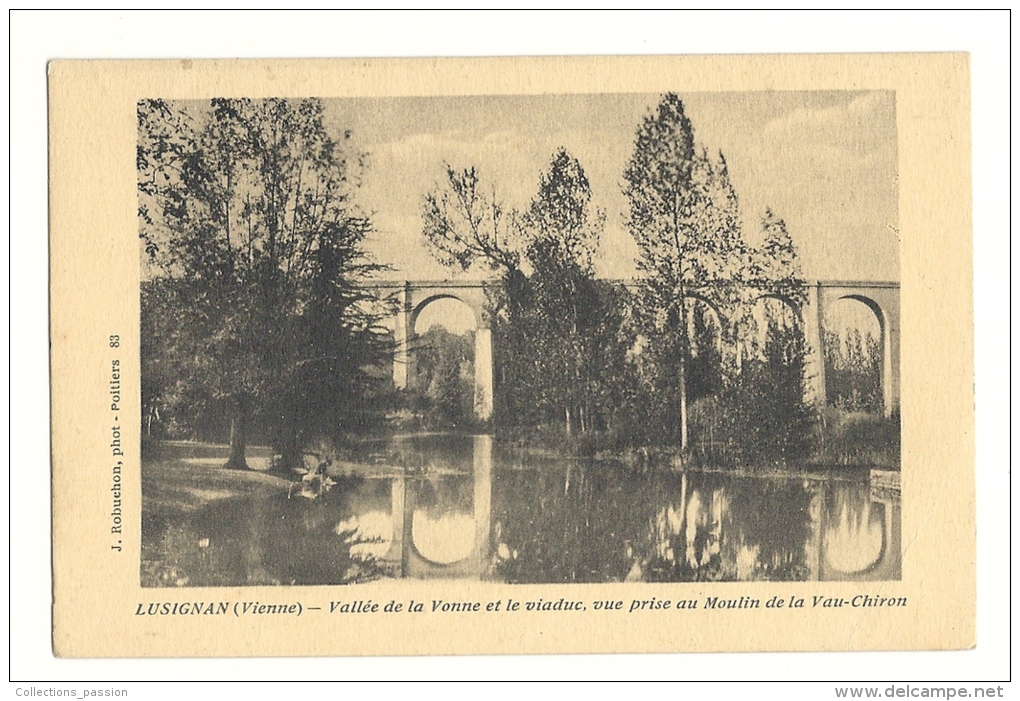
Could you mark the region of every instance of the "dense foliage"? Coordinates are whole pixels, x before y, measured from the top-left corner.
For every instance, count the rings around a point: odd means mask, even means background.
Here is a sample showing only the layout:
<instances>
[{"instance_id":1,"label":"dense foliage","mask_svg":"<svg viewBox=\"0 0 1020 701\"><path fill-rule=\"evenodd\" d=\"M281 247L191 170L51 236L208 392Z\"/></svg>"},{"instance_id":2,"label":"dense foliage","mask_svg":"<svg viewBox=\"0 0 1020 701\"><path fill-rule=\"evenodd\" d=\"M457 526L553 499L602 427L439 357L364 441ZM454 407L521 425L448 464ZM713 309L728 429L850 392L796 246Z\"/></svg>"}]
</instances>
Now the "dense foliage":
<instances>
[{"instance_id":1,"label":"dense foliage","mask_svg":"<svg viewBox=\"0 0 1020 701\"><path fill-rule=\"evenodd\" d=\"M455 269L483 269L493 281L487 312L493 330L495 426L498 430L548 433L593 448L675 447L706 460L751 463L797 460L809 450L813 417L803 398L806 349L798 311L805 301L794 242L783 220L766 209L759 229L748 235L725 157L700 147L680 97L667 93L639 124L621 182L629 207L624 223L638 245L638 280L629 285L596 279L595 263L606 217L593 204L590 182L580 162L563 147L554 152L526 208L508 207L472 168L446 167L446 178L422 199L422 235L437 260ZM330 131L318 100L215 100L205 103L139 102L138 170L139 216L146 271L142 291L143 405L147 430L210 438L230 430L233 466L243 466L246 437L253 431L275 444L284 468L296 465L309 442L366 426L389 408L385 368L392 348L378 322L384 312L360 284L380 268L367 259L362 247L372 225L354 203L363 156L350 146L349 134ZM417 409L448 425L467 425L472 411L472 339L433 330L417 341ZM879 355L858 338L829 373L830 391L846 409L870 409L877 395L865 376Z\"/></svg>"},{"instance_id":2,"label":"dense foliage","mask_svg":"<svg viewBox=\"0 0 1020 701\"><path fill-rule=\"evenodd\" d=\"M466 269L480 263L496 275L499 283L491 301L497 369L497 424L508 429L560 426L564 435L596 436L603 445L628 446L674 445L692 451L689 413L697 414L697 452L712 458L746 461L785 460L802 456L810 438L810 412L803 399L805 348L797 310L804 300L793 241L783 221L767 210L756 245L745 236L737 199L723 154L712 157L698 145L681 99L668 93L637 128L633 153L622 176L630 208L625 222L640 249L637 289L595 279L594 262L604 220L604 213L592 210L590 185L581 164L563 148L553 155L548 170L540 175L536 195L524 211L514 211L480 186L476 170L447 168L447 181L424 198L423 235L440 262ZM777 301L793 311L792 318L762 313L756 300Z\"/></svg>"},{"instance_id":3,"label":"dense foliage","mask_svg":"<svg viewBox=\"0 0 1020 701\"><path fill-rule=\"evenodd\" d=\"M463 334L454 334L440 326L434 326L423 334L418 335L415 341L415 385L413 401L416 412L432 420L431 428L446 428L470 425L473 421L474 389L473 385L474 373L473 355L474 351L474 333L469 331Z\"/></svg>"},{"instance_id":4,"label":"dense foliage","mask_svg":"<svg viewBox=\"0 0 1020 701\"><path fill-rule=\"evenodd\" d=\"M882 352L880 339L871 334L862 334L859 330L852 328L844 335L830 331L825 334L824 341L826 361L826 391L830 403L846 411L880 413L884 407L881 383L881 372Z\"/></svg>"},{"instance_id":5,"label":"dense foliage","mask_svg":"<svg viewBox=\"0 0 1020 701\"><path fill-rule=\"evenodd\" d=\"M334 134L325 126L321 101L215 99L205 104L145 100L139 103L137 156L140 232L145 250L145 280L142 293L142 340L143 403L148 416L182 417L194 424L225 415L230 417L231 466L245 467L244 450L248 432L259 429L282 454L281 468L298 464L302 447L313 438L365 422L380 380L372 368L383 362L388 348L372 303L357 284L378 269L367 260L362 246L371 226L352 201L362 157L348 146L349 133Z\"/></svg>"}]
</instances>

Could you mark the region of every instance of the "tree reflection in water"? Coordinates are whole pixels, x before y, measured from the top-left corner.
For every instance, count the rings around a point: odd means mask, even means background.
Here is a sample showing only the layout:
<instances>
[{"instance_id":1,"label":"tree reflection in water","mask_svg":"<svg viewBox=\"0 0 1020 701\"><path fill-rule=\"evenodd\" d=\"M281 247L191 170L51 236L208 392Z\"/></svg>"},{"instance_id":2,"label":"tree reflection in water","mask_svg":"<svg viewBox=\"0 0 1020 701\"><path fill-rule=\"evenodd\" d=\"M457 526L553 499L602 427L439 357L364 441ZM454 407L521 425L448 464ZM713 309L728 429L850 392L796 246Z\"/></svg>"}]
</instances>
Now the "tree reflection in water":
<instances>
[{"instance_id":1,"label":"tree reflection in water","mask_svg":"<svg viewBox=\"0 0 1020 701\"><path fill-rule=\"evenodd\" d=\"M623 580L631 566L626 545L648 539L648 523L656 502L661 500L661 480L649 476L623 472L609 465L594 466L582 463L571 463L568 467L536 470L505 470L498 473L493 484L494 521L498 542L496 572L498 578L511 582L594 582Z\"/></svg>"},{"instance_id":2,"label":"tree reflection in water","mask_svg":"<svg viewBox=\"0 0 1020 701\"><path fill-rule=\"evenodd\" d=\"M342 584L388 577L472 577L524 583L639 581L860 580L900 578L899 492L870 487L868 471L847 471L808 478L663 471L635 472L615 463L572 460L516 461L494 453L489 436L431 436L394 439L383 450L388 472L362 481L337 476L339 484L314 500L265 495L214 502L197 513L144 518L142 579L145 586L211 586L273 584ZM366 471L381 463L373 459Z\"/></svg>"},{"instance_id":3,"label":"tree reflection in water","mask_svg":"<svg viewBox=\"0 0 1020 701\"><path fill-rule=\"evenodd\" d=\"M520 470L500 472L494 486L496 556L495 575L510 582L696 581L801 580L840 577L838 561L830 559L828 568L819 567L812 554L821 546L850 556L864 547L872 554L876 528L881 535L887 524L873 515L884 511L871 503L866 482L856 484L794 478L745 477L722 474L632 474L610 465L577 463L564 470Z\"/></svg>"},{"instance_id":4,"label":"tree reflection in water","mask_svg":"<svg viewBox=\"0 0 1020 701\"><path fill-rule=\"evenodd\" d=\"M388 575L391 569L376 558L369 548L376 540L366 535L350 521L352 492L358 495L360 511L372 502L374 484L358 485L348 479L315 501L288 497L286 493L224 500L212 503L195 514L185 514L178 518L148 518L143 523L142 586L219 586L297 584L343 584L367 581ZM388 489L379 495L388 498Z\"/></svg>"}]
</instances>

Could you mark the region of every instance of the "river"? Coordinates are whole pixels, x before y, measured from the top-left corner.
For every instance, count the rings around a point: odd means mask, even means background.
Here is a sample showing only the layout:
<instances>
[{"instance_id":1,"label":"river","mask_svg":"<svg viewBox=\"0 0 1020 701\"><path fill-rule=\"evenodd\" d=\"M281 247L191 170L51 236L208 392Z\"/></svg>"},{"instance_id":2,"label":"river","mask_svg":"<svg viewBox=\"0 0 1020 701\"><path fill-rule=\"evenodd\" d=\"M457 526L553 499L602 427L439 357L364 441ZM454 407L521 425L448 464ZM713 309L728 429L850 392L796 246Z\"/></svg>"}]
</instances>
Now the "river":
<instances>
[{"instance_id":1,"label":"river","mask_svg":"<svg viewBox=\"0 0 1020 701\"><path fill-rule=\"evenodd\" d=\"M418 435L391 438L366 445L354 462L330 468L327 482L306 480L290 489L216 500L195 512L143 517L143 585L199 586L360 583L389 578L470 578L512 583L745 581L754 580L895 580L900 578L900 492L866 469L812 470L779 476L729 471L636 470L619 463L579 459L529 458L505 454L490 436Z\"/></svg>"}]
</instances>

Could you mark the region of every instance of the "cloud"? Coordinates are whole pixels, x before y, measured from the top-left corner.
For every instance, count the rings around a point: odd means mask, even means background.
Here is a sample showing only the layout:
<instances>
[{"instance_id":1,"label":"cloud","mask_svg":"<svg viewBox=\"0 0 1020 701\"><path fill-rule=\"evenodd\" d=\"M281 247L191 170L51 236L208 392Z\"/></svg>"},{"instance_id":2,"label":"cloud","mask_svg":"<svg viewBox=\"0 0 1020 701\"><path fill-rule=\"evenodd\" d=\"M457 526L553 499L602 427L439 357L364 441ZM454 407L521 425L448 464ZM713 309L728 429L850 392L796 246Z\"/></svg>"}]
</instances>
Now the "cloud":
<instances>
[{"instance_id":1,"label":"cloud","mask_svg":"<svg viewBox=\"0 0 1020 701\"><path fill-rule=\"evenodd\" d=\"M803 137L807 134L816 137L827 135L832 139L849 138L878 129L887 129L894 110L893 92L869 92L856 97L846 104L813 109L807 108L798 108L786 115L773 119L766 124L763 130L764 134L778 137Z\"/></svg>"},{"instance_id":2,"label":"cloud","mask_svg":"<svg viewBox=\"0 0 1020 701\"><path fill-rule=\"evenodd\" d=\"M766 123L730 161L733 178L744 205L745 222L754 230L764 206L770 206L786 220L802 254L805 272L823 271L826 277L857 277L862 269L877 278L897 279L899 266L898 243L889 233L888 225L897 225L897 156L894 94L885 92L863 93L844 103L818 108L799 107Z\"/></svg>"}]
</instances>

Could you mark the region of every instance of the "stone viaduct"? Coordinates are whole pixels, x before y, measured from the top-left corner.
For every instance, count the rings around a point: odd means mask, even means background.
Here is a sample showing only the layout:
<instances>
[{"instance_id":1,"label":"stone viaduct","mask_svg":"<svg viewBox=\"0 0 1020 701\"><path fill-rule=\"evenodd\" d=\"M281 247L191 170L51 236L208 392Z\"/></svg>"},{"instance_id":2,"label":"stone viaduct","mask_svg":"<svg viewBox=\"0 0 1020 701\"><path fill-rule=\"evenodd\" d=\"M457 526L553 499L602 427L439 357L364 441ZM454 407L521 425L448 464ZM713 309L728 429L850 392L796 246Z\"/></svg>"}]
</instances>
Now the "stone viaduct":
<instances>
[{"instance_id":1,"label":"stone viaduct","mask_svg":"<svg viewBox=\"0 0 1020 701\"><path fill-rule=\"evenodd\" d=\"M808 361L809 399L820 404L827 402L824 355L825 312L835 302L845 299L857 300L872 310L878 320L882 351L881 378L884 412L887 416L900 407L900 295L899 282L821 280L804 282L807 302L801 304L778 297L790 306L801 320L810 351ZM380 296L397 301L395 336L397 348L394 360L393 378L396 388L414 387L415 373L413 346L417 318L428 305L440 299L457 299L472 310L476 321L475 348L474 408L477 418L489 419L493 411L493 361L491 322L487 308L486 288L491 284L484 281L440 281L411 280L373 282L364 286ZM633 281L615 281L630 287L638 284ZM695 292L691 297L704 299ZM760 299L777 295L761 295Z\"/></svg>"}]
</instances>

